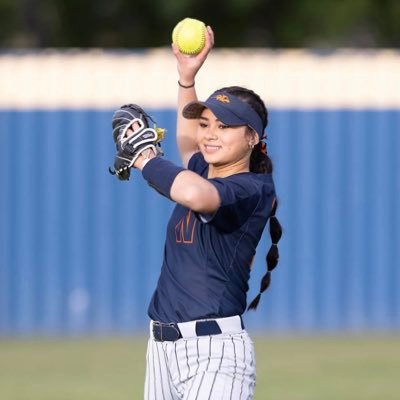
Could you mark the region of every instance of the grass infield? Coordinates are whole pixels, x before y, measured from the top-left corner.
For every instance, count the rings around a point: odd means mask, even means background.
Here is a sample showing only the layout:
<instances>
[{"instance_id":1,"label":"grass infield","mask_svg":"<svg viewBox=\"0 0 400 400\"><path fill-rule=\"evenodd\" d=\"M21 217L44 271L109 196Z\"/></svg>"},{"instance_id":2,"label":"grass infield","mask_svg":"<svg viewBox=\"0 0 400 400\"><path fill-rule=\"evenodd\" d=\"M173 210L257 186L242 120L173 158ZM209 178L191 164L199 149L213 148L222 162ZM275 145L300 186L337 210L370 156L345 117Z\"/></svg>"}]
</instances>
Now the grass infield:
<instances>
[{"instance_id":1,"label":"grass infield","mask_svg":"<svg viewBox=\"0 0 400 400\"><path fill-rule=\"evenodd\" d=\"M400 335L384 335L380 336L322 337L255 337L257 372L256 400L396 400L400 398ZM0 340L0 400L138 400L143 398L143 388L145 364L146 339L130 338L94 339L74 339Z\"/></svg>"}]
</instances>

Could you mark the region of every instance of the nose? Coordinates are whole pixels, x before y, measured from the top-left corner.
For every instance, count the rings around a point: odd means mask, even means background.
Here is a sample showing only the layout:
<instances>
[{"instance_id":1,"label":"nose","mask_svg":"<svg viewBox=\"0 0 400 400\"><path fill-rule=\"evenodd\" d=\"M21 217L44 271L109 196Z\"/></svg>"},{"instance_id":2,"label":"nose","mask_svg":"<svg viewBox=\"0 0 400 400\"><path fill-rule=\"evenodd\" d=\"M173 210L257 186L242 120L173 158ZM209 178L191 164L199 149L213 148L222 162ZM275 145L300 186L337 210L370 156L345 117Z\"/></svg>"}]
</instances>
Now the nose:
<instances>
[{"instance_id":1,"label":"nose","mask_svg":"<svg viewBox=\"0 0 400 400\"><path fill-rule=\"evenodd\" d=\"M208 140L213 140L217 139L217 136L215 130L210 127L206 130L205 134L205 138Z\"/></svg>"}]
</instances>

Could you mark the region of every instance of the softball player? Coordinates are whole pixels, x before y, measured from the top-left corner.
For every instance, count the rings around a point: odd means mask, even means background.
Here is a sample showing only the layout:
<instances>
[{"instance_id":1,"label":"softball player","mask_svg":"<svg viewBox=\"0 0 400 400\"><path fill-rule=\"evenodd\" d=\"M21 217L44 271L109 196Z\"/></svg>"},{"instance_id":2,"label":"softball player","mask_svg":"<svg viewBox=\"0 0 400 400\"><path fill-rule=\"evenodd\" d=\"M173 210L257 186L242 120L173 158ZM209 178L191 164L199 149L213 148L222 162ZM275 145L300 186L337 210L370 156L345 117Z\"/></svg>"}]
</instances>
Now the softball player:
<instances>
[{"instance_id":1,"label":"softball player","mask_svg":"<svg viewBox=\"0 0 400 400\"><path fill-rule=\"evenodd\" d=\"M177 139L183 167L178 166L152 153L138 156L133 166L141 170L145 180L160 193L176 203L167 227L164 258L160 276L148 310L150 318L150 338L148 342L145 399L159 400L186 399L252 399L255 383L255 358L253 344L243 325L241 316L246 309L246 296L252 260L266 223L269 219L273 244L268 255L268 270L262 281L260 293L248 308L256 308L262 291L269 285L270 275L278 260L277 243L281 233L279 224L275 217L276 204L271 162L266 153L264 131L267 124L267 111L260 97L250 90L240 87L229 87L218 90L204 102L197 102L194 79L213 46L214 38L212 30L208 26L206 48L196 57L184 57L173 44L173 51L177 61L179 77Z\"/></svg>"}]
</instances>

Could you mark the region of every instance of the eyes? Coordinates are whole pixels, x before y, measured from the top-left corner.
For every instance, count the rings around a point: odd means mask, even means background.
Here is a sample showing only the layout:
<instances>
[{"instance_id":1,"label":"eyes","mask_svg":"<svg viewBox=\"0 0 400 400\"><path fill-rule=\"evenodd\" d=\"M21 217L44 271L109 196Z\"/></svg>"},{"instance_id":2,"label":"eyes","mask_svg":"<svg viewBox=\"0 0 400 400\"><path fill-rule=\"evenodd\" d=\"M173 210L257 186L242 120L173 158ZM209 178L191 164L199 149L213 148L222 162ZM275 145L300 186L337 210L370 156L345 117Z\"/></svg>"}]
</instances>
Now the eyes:
<instances>
[{"instance_id":1,"label":"eyes","mask_svg":"<svg viewBox=\"0 0 400 400\"><path fill-rule=\"evenodd\" d=\"M209 123L202 121L200 121L199 124L200 128L206 129L205 128L209 127ZM225 129L229 128L229 126L222 123L218 123L217 128L218 129L224 130Z\"/></svg>"}]
</instances>

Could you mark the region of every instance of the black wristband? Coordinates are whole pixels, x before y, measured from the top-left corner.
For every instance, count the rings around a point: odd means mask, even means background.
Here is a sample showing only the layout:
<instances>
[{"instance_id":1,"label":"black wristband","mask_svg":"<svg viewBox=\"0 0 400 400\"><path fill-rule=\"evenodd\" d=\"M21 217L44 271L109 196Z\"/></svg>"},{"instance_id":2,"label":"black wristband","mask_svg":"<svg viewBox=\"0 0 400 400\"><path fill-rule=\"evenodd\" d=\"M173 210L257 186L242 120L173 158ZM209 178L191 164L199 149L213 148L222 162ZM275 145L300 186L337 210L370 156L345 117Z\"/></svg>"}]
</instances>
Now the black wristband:
<instances>
[{"instance_id":1,"label":"black wristband","mask_svg":"<svg viewBox=\"0 0 400 400\"><path fill-rule=\"evenodd\" d=\"M181 84L179 80L178 81L178 85L183 88L186 89L191 88L195 86L195 82L192 83L194 84L188 85L187 86L182 84Z\"/></svg>"},{"instance_id":2,"label":"black wristband","mask_svg":"<svg viewBox=\"0 0 400 400\"><path fill-rule=\"evenodd\" d=\"M142 170L142 174L144 178L149 184L151 186L163 195L171 199L170 195L170 191L173 183L177 175L181 172L185 170L184 168L177 166L171 162L160 157L156 157L149 160L145 165Z\"/></svg>"}]
</instances>

